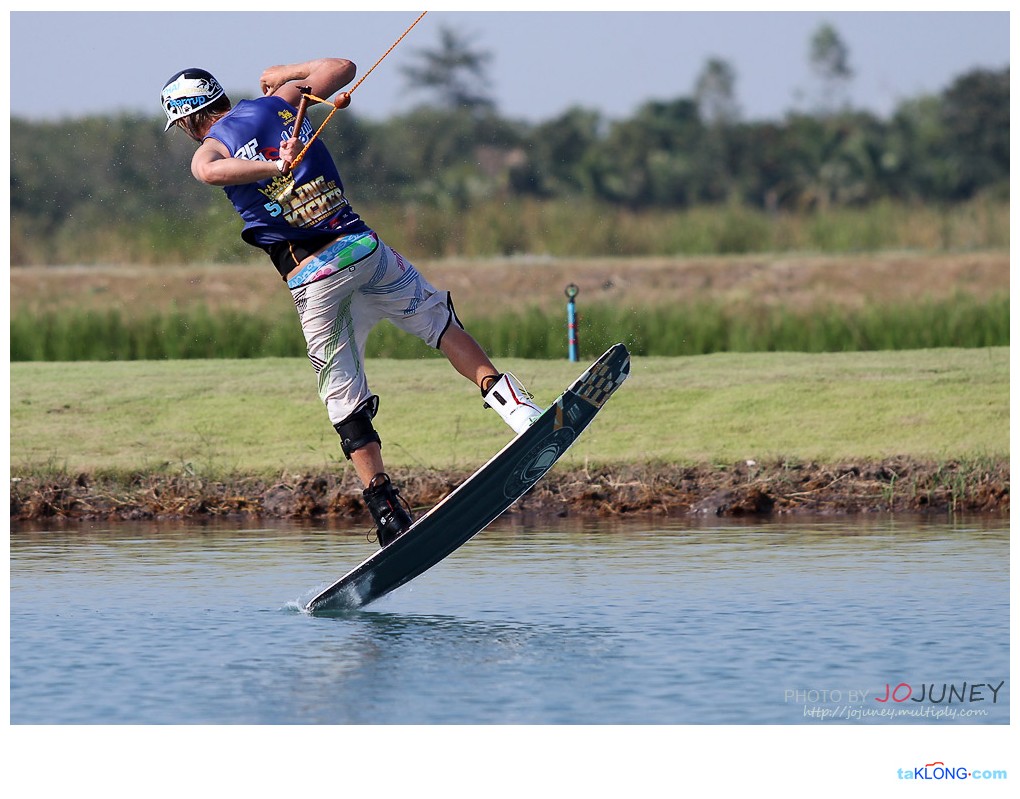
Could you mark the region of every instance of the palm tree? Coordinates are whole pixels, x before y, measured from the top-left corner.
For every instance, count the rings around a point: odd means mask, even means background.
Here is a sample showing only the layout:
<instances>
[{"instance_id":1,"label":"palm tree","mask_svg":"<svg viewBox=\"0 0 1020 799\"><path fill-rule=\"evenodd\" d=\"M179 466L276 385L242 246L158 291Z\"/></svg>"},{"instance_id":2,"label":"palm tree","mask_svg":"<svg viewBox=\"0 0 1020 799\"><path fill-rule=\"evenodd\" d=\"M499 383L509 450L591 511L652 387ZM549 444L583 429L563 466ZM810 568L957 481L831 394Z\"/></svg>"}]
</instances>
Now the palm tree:
<instances>
[{"instance_id":1,"label":"palm tree","mask_svg":"<svg viewBox=\"0 0 1020 799\"><path fill-rule=\"evenodd\" d=\"M450 110L465 108L472 110L495 110L495 102L488 93L489 81L486 71L488 62L493 58L490 52L472 49L470 40L451 28L444 26L439 29L440 42L437 49L417 49L418 63L401 69L408 80L410 89L431 91L437 96L439 105Z\"/></svg>"}]
</instances>

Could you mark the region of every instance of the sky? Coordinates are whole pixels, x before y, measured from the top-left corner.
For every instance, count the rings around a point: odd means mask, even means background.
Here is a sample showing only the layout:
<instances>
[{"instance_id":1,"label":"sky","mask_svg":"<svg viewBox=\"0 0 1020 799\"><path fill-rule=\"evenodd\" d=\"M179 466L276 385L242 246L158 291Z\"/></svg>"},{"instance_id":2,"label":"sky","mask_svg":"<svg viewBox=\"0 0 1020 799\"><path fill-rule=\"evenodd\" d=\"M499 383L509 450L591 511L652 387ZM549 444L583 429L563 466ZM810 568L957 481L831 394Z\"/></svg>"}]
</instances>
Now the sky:
<instances>
[{"instance_id":1,"label":"sky","mask_svg":"<svg viewBox=\"0 0 1020 799\"><path fill-rule=\"evenodd\" d=\"M596 110L609 120L630 117L644 102L692 96L697 77L710 58L722 58L736 69L736 97L745 120L780 119L792 110L810 110L820 87L809 68L809 40L821 24L831 24L847 46L854 75L849 88L850 105L888 117L902 100L943 91L958 75L975 68L999 69L1010 65L1010 18L1007 10L974 12L908 11L683 11L667 5L642 3L653 11L592 11L548 4L563 11L459 11L434 7L355 92L352 112L377 120L403 112L428 99L427 93L411 91L400 67L415 64L417 51L437 47L441 27L450 27L469 40L474 50L489 52L490 93L503 117L531 122L549 121L573 106ZM10 114L19 118L49 120L121 111L160 114L159 91L169 75L186 66L200 66L214 73L234 100L258 94L258 78L265 67L329 54L354 60L363 76L424 9L369 11L314 11L314 4L302 3L300 11L199 11L160 12L90 11L12 11L10 33L11 77Z\"/></svg>"}]
</instances>

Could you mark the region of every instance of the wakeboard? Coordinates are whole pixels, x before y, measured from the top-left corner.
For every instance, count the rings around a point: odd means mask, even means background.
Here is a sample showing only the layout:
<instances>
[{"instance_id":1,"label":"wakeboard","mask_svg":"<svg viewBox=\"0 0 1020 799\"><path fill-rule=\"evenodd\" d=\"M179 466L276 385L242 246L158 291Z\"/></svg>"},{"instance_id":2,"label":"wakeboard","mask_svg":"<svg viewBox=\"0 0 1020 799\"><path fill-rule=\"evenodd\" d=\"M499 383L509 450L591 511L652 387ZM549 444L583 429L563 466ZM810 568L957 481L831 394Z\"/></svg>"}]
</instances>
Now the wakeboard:
<instances>
[{"instance_id":1,"label":"wakeboard","mask_svg":"<svg viewBox=\"0 0 1020 799\"><path fill-rule=\"evenodd\" d=\"M618 343L609 349L564 391L531 425L400 536L308 601L304 607L309 612L357 609L376 600L408 582L441 561L486 527L540 480L579 436L629 375L630 356L626 346Z\"/></svg>"}]
</instances>

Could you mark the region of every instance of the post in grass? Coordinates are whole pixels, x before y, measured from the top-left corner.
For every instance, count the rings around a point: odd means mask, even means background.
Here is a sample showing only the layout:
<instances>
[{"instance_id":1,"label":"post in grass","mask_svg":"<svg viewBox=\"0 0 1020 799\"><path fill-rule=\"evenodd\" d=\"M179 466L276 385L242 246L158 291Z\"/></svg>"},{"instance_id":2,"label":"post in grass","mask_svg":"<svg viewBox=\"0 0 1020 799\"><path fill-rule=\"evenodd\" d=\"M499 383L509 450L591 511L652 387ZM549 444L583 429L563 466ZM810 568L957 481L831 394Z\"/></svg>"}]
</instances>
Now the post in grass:
<instances>
[{"instance_id":1,"label":"post in grass","mask_svg":"<svg viewBox=\"0 0 1020 799\"><path fill-rule=\"evenodd\" d=\"M565 289L565 293L568 299L567 308L568 340L568 356L570 361L574 362L578 361L578 331L575 299L580 290L575 284L571 283Z\"/></svg>"}]
</instances>

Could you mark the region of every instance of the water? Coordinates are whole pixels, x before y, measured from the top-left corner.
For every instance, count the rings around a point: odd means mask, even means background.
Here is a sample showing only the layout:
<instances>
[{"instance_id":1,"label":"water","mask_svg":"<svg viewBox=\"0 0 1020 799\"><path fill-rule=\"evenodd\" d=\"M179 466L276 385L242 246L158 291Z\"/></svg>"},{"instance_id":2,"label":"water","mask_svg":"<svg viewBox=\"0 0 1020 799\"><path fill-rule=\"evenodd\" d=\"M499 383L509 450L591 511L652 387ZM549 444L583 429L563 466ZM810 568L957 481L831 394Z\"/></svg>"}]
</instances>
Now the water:
<instances>
[{"instance_id":1,"label":"water","mask_svg":"<svg viewBox=\"0 0 1020 799\"><path fill-rule=\"evenodd\" d=\"M873 724L1006 725L1009 721L1009 539L1007 520L934 523L916 519L726 523L722 522L568 523L537 528L514 517L491 528L425 575L365 609L316 617L300 611L301 602L372 552L362 534L293 525L251 530L228 526L88 525L66 531L14 531L11 536L10 719L13 724L460 724L504 725L633 724L850 725Z\"/></svg>"}]
</instances>

